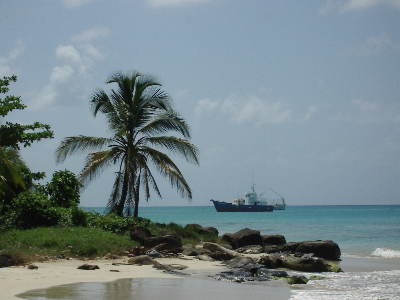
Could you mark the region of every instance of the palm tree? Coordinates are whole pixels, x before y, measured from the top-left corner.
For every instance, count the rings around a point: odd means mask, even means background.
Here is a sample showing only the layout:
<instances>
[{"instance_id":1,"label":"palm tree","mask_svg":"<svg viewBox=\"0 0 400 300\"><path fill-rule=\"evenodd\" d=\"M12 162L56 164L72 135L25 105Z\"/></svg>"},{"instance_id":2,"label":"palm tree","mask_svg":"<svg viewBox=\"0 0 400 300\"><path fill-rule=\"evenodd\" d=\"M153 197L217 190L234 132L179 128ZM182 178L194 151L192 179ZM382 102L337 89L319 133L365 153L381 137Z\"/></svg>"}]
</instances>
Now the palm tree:
<instances>
[{"instance_id":1,"label":"palm tree","mask_svg":"<svg viewBox=\"0 0 400 300\"><path fill-rule=\"evenodd\" d=\"M163 176L168 178L172 186L176 188L182 197L192 199L192 191L179 168L163 150L167 150L175 154L181 155L189 162L198 164L198 148L190 142L190 133L188 125L182 117L172 108L169 96L161 88L161 84L151 77L134 72L130 74L116 73L110 77L106 84L116 84L118 88L107 93L103 90L96 90L90 100L93 113L95 118L99 112L104 115L112 133L112 137L91 137L83 135L65 138L56 150L57 161L62 163L69 155L82 151L95 151L88 154L85 165L80 174L80 180L82 184L88 183L107 167L113 165L118 166L112 190L107 205L111 211L119 215L130 215L132 205L134 209L134 217L138 217L138 210L140 191L144 191L144 197L148 202L151 189L161 198L161 194L153 174L154 168ZM182 137L177 137L173 135L162 135L170 132L178 133Z\"/></svg>"}]
</instances>

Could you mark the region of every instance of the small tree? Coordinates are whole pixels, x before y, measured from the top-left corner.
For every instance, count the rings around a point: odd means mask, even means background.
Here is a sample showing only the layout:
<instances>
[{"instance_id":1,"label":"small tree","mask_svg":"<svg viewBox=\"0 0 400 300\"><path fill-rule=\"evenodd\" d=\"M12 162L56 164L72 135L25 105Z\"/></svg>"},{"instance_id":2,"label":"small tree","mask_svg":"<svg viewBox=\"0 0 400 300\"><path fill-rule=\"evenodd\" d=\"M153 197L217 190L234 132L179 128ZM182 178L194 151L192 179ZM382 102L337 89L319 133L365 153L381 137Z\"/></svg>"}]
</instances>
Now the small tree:
<instances>
[{"instance_id":1,"label":"small tree","mask_svg":"<svg viewBox=\"0 0 400 300\"><path fill-rule=\"evenodd\" d=\"M47 186L47 190L51 200L54 204L56 206L67 208L73 207L77 207L80 202L80 190L81 186L82 186L74 173L70 171L66 170L61 170L54 173L51 180Z\"/></svg>"}]
</instances>

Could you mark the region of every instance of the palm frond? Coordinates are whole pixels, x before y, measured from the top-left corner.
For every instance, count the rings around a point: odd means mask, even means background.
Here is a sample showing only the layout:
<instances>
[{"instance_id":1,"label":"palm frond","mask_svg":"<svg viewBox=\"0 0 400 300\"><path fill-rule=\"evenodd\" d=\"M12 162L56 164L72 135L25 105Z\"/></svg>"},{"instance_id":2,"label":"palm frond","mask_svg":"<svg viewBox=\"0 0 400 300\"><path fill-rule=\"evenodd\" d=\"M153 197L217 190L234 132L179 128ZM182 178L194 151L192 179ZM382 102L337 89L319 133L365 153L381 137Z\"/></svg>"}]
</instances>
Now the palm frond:
<instances>
[{"instance_id":1,"label":"palm frond","mask_svg":"<svg viewBox=\"0 0 400 300\"><path fill-rule=\"evenodd\" d=\"M93 153L90 153L87 157L85 165L80 175L80 180L82 184L86 184L88 182L92 180L102 171L107 167L114 161L115 161L119 154L119 152L114 149L107 150Z\"/></svg>"},{"instance_id":2,"label":"palm frond","mask_svg":"<svg viewBox=\"0 0 400 300\"><path fill-rule=\"evenodd\" d=\"M160 147L164 147L172 152L183 156L188 162L192 162L196 164L199 164L198 154L198 150L196 146L185 139L174 137L176 136L159 136L155 137L148 137L143 139L142 144L150 144L154 146Z\"/></svg>"},{"instance_id":3,"label":"palm frond","mask_svg":"<svg viewBox=\"0 0 400 300\"><path fill-rule=\"evenodd\" d=\"M145 135L150 135L168 132L169 131L175 131L181 133L185 138L190 138L190 130L188 125L184 119L175 111L166 111L168 112L161 113L157 115L138 131Z\"/></svg>"},{"instance_id":4,"label":"palm frond","mask_svg":"<svg viewBox=\"0 0 400 300\"><path fill-rule=\"evenodd\" d=\"M113 142L113 139L100 137L94 137L79 135L80 136L69 137L65 138L60 144L56 151L56 158L57 162L62 162L69 156L79 151L87 151L100 150L106 146Z\"/></svg>"}]
</instances>

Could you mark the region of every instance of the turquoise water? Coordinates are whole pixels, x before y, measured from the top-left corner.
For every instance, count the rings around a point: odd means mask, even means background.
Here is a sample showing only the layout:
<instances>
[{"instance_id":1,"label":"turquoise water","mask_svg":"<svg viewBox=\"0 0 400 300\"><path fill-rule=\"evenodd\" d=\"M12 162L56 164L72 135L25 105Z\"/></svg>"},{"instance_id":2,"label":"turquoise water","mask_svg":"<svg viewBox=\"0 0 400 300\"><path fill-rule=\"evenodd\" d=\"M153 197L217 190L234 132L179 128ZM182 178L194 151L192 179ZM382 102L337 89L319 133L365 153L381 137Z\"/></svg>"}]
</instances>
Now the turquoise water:
<instances>
[{"instance_id":1,"label":"turquoise water","mask_svg":"<svg viewBox=\"0 0 400 300\"><path fill-rule=\"evenodd\" d=\"M344 254L368 256L378 248L388 248L400 255L400 205L384 206L377 205L375 206L290 206L284 211L275 211L271 213L217 213L212 206L159 207L141 207L139 212L142 217L148 218L156 222L167 223L172 222L184 225L190 223L194 223L216 227L221 233L234 232L242 228L247 227L259 230L264 234L283 234L288 241L327 239L333 240L338 243ZM90 208L102 212L104 208Z\"/></svg>"}]
</instances>

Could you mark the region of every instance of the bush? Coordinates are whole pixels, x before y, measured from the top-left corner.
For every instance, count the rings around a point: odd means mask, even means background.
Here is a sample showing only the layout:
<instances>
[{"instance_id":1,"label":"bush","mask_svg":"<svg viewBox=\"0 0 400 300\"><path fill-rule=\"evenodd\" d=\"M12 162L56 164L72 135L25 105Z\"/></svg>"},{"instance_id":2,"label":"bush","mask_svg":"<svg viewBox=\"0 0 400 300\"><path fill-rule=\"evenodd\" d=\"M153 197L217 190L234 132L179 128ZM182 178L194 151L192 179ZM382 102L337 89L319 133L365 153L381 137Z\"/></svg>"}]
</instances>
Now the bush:
<instances>
[{"instance_id":1,"label":"bush","mask_svg":"<svg viewBox=\"0 0 400 300\"><path fill-rule=\"evenodd\" d=\"M12 223L18 228L24 229L41 226L52 226L57 225L61 217L60 212L56 208L52 207L52 204L47 197L47 196L41 193L27 191L19 194L14 200L7 214L8 218L13 221Z\"/></svg>"},{"instance_id":2,"label":"bush","mask_svg":"<svg viewBox=\"0 0 400 300\"><path fill-rule=\"evenodd\" d=\"M80 202L80 190L81 186L82 186L73 172L67 170L55 172L51 180L47 185L47 190L51 200L55 206L67 208L73 207L77 207Z\"/></svg>"},{"instance_id":3,"label":"bush","mask_svg":"<svg viewBox=\"0 0 400 300\"><path fill-rule=\"evenodd\" d=\"M76 226L87 226L87 213L84 211L78 208L73 208L71 212L71 220L73 225Z\"/></svg>"}]
</instances>

